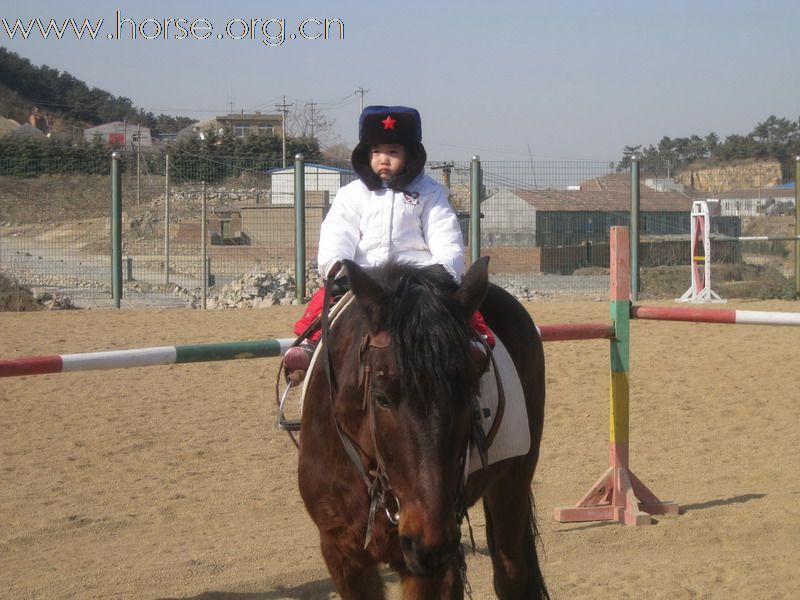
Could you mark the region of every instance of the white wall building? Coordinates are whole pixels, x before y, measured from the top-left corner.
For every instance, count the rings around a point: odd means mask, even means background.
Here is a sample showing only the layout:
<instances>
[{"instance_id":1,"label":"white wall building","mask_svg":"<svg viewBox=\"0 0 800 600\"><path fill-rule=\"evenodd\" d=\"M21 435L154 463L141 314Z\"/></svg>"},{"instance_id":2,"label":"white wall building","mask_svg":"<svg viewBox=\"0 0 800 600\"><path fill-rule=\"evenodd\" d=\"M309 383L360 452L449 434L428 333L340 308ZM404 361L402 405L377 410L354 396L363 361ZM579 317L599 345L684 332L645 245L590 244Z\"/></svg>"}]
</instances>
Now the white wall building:
<instances>
[{"instance_id":1,"label":"white wall building","mask_svg":"<svg viewBox=\"0 0 800 600\"><path fill-rule=\"evenodd\" d=\"M84 130L84 137L86 141L90 143L94 141L95 137L99 136L104 143L127 150L135 150L140 144L142 148L148 148L153 146L152 142L151 133L148 127L126 122L115 121Z\"/></svg>"},{"instance_id":2,"label":"white wall building","mask_svg":"<svg viewBox=\"0 0 800 600\"><path fill-rule=\"evenodd\" d=\"M356 179L356 174L352 170L313 164L305 164L305 192L327 192L331 202L339 188ZM290 167L276 169L270 172L271 178L271 204L294 204L294 164Z\"/></svg>"}]
</instances>

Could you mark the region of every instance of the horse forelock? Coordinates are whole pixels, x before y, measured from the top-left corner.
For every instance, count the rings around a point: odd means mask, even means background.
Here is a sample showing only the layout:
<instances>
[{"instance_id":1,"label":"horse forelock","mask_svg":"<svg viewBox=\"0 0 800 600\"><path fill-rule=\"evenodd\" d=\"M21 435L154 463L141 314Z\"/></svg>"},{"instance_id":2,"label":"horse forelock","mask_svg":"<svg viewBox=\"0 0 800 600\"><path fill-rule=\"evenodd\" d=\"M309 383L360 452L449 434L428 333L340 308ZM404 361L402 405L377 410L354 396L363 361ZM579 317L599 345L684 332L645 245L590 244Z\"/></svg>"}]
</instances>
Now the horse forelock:
<instances>
[{"instance_id":1,"label":"horse forelock","mask_svg":"<svg viewBox=\"0 0 800 600\"><path fill-rule=\"evenodd\" d=\"M435 410L446 412L453 408L452 403L468 403L477 394L479 375L470 355L469 346L472 335L465 311L454 295L458 285L442 267L417 267L395 263L390 263L374 274L387 292L389 303L387 328L391 336L395 362L405 394L418 410L426 413Z\"/></svg>"}]
</instances>

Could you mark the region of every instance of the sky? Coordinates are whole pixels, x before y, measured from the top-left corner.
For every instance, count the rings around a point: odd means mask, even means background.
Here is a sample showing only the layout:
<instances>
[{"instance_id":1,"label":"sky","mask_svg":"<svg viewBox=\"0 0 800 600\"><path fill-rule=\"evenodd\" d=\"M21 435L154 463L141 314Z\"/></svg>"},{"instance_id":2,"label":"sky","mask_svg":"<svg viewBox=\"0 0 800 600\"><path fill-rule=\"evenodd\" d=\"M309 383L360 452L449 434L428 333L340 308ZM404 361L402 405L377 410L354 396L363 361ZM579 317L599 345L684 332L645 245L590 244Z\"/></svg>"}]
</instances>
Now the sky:
<instances>
[{"instance_id":1,"label":"sky","mask_svg":"<svg viewBox=\"0 0 800 600\"><path fill-rule=\"evenodd\" d=\"M476 154L484 160L620 160L625 145L655 145L663 137L745 134L771 115L796 120L800 115L800 72L797 62L800 3L796 0L593 0L550 0L437 3L429 1L369 2L301 0L267 1L86 1L0 0L0 44L37 65L47 65L115 95L127 97L145 111L202 119L231 112L273 112L284 99L295 108L313 103L334 124L322 143L355 145L360 104L411 105L422 113L424 141L430 160L468 160ZM18 31L12 40L8 32L17 18L26 26L34 19L63 25L65 18L102 26L95 38L77 39L72 30L45 40L36 28L25 40Z\"/></svg>"}]
</instances>

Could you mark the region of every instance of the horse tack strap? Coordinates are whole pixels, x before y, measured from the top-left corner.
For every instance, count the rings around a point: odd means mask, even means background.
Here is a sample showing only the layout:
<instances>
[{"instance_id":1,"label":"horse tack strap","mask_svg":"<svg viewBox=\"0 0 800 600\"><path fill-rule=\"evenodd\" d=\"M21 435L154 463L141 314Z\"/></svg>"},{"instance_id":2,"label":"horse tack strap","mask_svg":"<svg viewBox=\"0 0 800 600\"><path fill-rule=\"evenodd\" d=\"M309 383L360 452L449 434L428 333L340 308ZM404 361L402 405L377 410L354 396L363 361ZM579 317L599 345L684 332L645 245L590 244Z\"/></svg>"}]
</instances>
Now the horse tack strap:
<instances>
[{"instance_id":1,"label":"horse tack strap","mask_svg":"<svg viewBox=\"0 0 800 600\"><path fill-rule=\"evenodd\" d=\"M364 452L358 446L341 428L335 416L335 402L336 384L332 367L332 360L330 352L330 345L328 340L330 325L330 290L334 275L329 275L325 284L323 300L323 309L321 315L321 327L323 350L323 364L328 382L331 417L334 423L335 429L342 445L347 455L357 468L361 478L369 489L371 482L363 463L361 456Z\"/></svg>"},{"instance_id":2,"label":"horse tack strap","mask_svg":"<svg viewBox=\"0 0 800 600\"><path fill-rule=\"evenodd\" d=\"M489 432L486 436L486 450L490 447L499 429L505 410L505 394L498 366L495 360L494 354L491 348L482 337L481 340L485 346L489 356L495 376L498 394L498 400L495 417Z\"/></svg>"},{"instance_id":3,"label":"horse tack strap","mask_svg":"<svg viewBox=\"0 0 800 600\"><path fill-rule=\"evenodd\" d=\"M386 329L375 334L366 333L362 341L361 350L362 354L368 348L372 348L385 349L391 345L391 335Z\"/></svg>"},{"instance_id":4,"label":"horse tack strap","mask_svg":"<svg viewBox=\"0 0 800 600\"><path fill-rule=\"evenodd\" d=\"M392 492L392 488L387 476L383 459L378 449L375 433L375 426L373 408L371 403L367 403L369 428L375 455L376 467L372 484L368 486L370 498L370 507L364 545L365 549L371 540L374 523L375 515L378 504L382 505L388 519L393 525L397 525L399 521L399 512L400 508L399 501ZM394 497L397 510L394 514L390 514L386 501L387 491ZM365 387L365 399L368 392L369 374L371 370L367 365L367 381Z\"/></svg>"},{"instance_id":5,"label":"horse tack strap","mask_svg":"<svg viewBox=\"0 0 800 600\"><path fill-rule=\"evenodd\" d=\"M385 349L391 345L391 337L388 331L382 331L373 335L368 333L363 336L359 349L359 384L363 386L364 392L362 403L362 411L366 410L369 397L372 368L364 359L365 352L370 348Z\"/></svg>"},{"instance_id":6,"label":"horse tack strap","mask_svg":"<svg viewBox=\"0 0 800 600\"><path fill-rule=\"evenodd\" d=\"M391 489L380 461L376 473L368 473L362 458L367 455L358 445L340 426L335 416L335 404L336 384L332 367L332 360L328 338L330 325L329 320L329 293L332 276L329 276L326 282L323 303L323 310L321 316L324 366L328 381L331 416L341 444L346 454L356 468L360 477L366 486L370 499L370 507L364 548L368 545L371 538L377 504L381 503L385 506L385 494L387 490ZM388 332L381 332L371 338L368 334L362 342L361 352L368 347L374 347L381 348L389 345L390 339ZM367 370L367 381L370 374ZM387 516L392 520L387 511ZM366 387L368 395L368 384Z\"/></svg>"}]
</instances>

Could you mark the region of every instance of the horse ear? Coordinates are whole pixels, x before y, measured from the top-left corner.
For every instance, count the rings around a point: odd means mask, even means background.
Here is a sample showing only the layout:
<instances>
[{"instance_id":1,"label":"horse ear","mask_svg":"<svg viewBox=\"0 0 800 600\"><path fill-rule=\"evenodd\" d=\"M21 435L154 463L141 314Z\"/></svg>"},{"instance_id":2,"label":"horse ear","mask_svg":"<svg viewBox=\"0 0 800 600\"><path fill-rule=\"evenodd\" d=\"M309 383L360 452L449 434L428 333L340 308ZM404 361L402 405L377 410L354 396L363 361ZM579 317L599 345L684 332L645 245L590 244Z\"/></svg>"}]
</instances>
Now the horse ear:
<instances>
[{"instance_id":1,"label":"horse ear","mask_svg":"<svg viewBox=\"0 0 800 600\"><path fill-rule=\"evenodd\" d=\"M489 257L485 256L473 263L463 278L460 286L455 295L457 299L464 307L467 314L470 315L477 310L482 303L488 290L488 269Z\"/></svg>"},{"instance_id":2,"label":"horse ear","mask_svg":"<svg viewBox=\"0 0 800 600\"><path fill-rule=\"evenodd\" d=\"M359 304L366 314L371 332L375 332L385 329L386 316L388 307L388 296L381 286L363 269L352 260L343 260L342 263L347 272L351 291Z\"/></svg>"}]
</instances>

